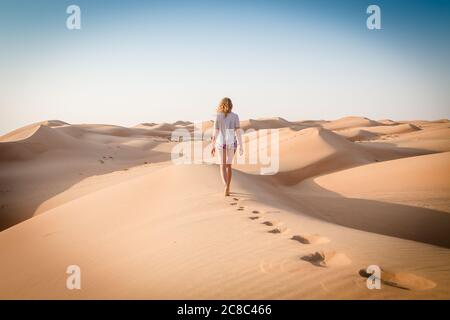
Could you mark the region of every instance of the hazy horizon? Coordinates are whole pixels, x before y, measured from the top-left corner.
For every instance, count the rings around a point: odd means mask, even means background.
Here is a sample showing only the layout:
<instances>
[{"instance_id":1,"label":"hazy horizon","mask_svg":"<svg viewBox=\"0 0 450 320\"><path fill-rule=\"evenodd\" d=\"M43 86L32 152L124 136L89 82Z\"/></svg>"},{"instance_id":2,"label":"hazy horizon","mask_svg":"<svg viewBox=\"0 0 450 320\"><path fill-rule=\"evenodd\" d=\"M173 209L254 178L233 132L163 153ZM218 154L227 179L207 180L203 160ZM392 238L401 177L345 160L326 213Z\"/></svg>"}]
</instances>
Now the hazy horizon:
<instances>
[{"instance_id":1,"label":"hazy horizon","mask_svg":"<svg viewBox=\"0 0 450 320\"><path fill-rule=\"evenodd\" d=\"M31 123L55 119L73 123L100 123L130 126L145 122L174 122L178 120L198 121L212 119L217 104L224 95L231 97L241 119L279 116L291 120L321 119L330 120L352 115L375 119L410 120L414 119L433 120L450 118L450 36L450 1L379 1L373 2L353 0L340 2L332 1L145 1L53 1L4 1L0 2L0 40L5 50L0 50L0 135ZM381 7L382 30L368 30L366 26L366 7L375 3ZM75 4L81 7L81 30L66 29L67 5Z\"/></svg>"}]
</instances>

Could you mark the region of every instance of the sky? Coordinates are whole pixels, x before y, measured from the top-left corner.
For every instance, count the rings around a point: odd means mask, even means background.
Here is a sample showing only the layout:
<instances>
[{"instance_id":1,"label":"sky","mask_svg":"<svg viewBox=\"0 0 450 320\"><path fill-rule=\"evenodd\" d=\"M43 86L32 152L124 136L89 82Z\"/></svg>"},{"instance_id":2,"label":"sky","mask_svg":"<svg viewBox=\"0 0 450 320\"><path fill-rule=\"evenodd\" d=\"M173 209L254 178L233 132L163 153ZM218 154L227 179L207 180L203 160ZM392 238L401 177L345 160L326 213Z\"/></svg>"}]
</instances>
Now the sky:
<instances>
[{"instance_id":1,"label":"sky","mask_svg":"<svg viewBox=\"0 0 450 320\"><path fill-rule=\"evenodd\" d=\"M450 0L388 0L384 1L338 0L177 1L55 0L0 0L0 134L37 121L56 119L72 123L103 123L130 126L145 122L173 122L179 120L198 121L212 119L221 97L228 96L234 101L234 110L242 119L279 116L291 120L314 119L335 119L349 115L398 120L450 118ZM67 8L72 3L81 8L81 30L70 30L66 28ZM373 3L381 8L381 30L368 30L366 8Z\"/></svg>"}]
</instances>

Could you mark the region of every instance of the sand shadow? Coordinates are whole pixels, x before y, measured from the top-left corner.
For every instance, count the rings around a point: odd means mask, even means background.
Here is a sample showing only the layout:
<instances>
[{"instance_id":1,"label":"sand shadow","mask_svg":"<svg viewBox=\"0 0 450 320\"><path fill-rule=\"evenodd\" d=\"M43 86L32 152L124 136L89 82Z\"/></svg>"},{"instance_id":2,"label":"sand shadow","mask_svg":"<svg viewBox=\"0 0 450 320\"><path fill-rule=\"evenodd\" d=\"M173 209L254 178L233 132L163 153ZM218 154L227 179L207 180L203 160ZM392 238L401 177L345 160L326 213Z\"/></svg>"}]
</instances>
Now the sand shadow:
<instances>
[{"instance_id":1,"label":"sand shadow","mask_svg":"<svg viewBox=\"0 0 450 320\"><path fill-rule=\"evenodd\" d=\"M140 165L149 164L148 157L151 157L153 162L156 163L155 159L170 159L170 155L163 152L151 150L147 152L146 156L141 157L131 160L122 160L116 155L112 156L103 149L98 151L98 154L91 154L82 160L89 164L85 165L80 168L72 164L71 160L80 156L75 152L69 152L63 157L59 156L58 162L49 162L42 168L46 168L35 173L30 168L34 165L42 166L48 157L44 152L35 160L31 163L28 161L7 161L1 162L0 179L0 232L32 217L38 208L46 201L65 191L83 180L92 176L105 175L114 172L127 170ZM32 179L35 177L42 182L38 189L27 186L26 179ZM122 145L120 148L122 153L133 152L136 148ZM55 173L60 173L61 179L55 178L49 182L46 178L50 176L55 176Z\"/></svg>"},{"instance_id":2,"label":"sand shadow","mask_svg":"<svg viewBox=\"0 0 450 320\"><path fill-rule=\"evenodd\" d=\"M237 171L235 175L241 175L241 182L246 180L253 185L255 190L254 197L263 205L272 207L274 200L283 205L279 208L298 212L325 221L351 228L430 244L450 248L450 214L442 211L420 207L401 204L389 203L375 200L346 198L339 194L325 189L316 184L313 180L308 180L308 195L303 194L294 187L281 195L276 191L279 187L278 178L271 176L258 176ZM263 188L267 191L264 196L258 197L258 188Z\"/></svg>"},{"instance_id":3,"label":"sand shadow","mask_svg":"<svg viewBox=\"0 0 450 320\"><path fill-rule=\"evenodd\" d=\"M316 184L314 181L310 180L307 195L300 193L295 196L295 207L302 212L325 221L356 229L411 240L437 245L450 248L450 214L446 212L420 207L363 199L347 198L323 188Z\"/></svg>"}]
</instances>

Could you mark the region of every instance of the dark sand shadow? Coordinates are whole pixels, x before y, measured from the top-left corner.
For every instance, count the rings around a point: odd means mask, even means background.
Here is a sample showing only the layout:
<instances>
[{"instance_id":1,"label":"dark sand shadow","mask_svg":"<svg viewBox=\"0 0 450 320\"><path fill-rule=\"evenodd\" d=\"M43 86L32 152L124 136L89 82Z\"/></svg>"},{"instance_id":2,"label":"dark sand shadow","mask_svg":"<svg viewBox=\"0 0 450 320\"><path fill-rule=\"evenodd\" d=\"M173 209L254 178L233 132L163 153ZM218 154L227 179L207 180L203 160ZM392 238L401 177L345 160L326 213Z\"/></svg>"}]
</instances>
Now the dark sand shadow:
<instances>
[{"instance_id":1,"label":"dark sand shadow","mask_svg":"<svg viewBox=\"0 0 450 320\"><path fill-rule=\"evenodd\" d=\"M450 214L446 212L420 207L385 202L373 200L348 198L322 188L310 180L311 184L308 188L308 196L294 187L285 189L282 194L275 191L280 187L277 178L272 176L260 176L252 175L241 172L235 172L242 176L243 180L249 181L249 188L253 187L255 191L254 197L264 205L272 207L274 199L283 204L284 209L295 211L325 221L351 228L430 244L450 248ZM259 197L258 187L267 189L266 196Z\"/></svg>"},{"instance_id":2,"label":"dark sand shadow","mask_svg":"<svg viewBox=\"0 0 450 320\"><path fill-rule=\"evenodd\" d=\"M450 214L440 211L426 208L365 199L347 198L318 186L314 181L309 180L308 193L306 196L300 192L294 196L295 207L302 212L320 219L348 227L365 231L422 242L445 247L450 248Z\"/></svg>"}]
</instances>

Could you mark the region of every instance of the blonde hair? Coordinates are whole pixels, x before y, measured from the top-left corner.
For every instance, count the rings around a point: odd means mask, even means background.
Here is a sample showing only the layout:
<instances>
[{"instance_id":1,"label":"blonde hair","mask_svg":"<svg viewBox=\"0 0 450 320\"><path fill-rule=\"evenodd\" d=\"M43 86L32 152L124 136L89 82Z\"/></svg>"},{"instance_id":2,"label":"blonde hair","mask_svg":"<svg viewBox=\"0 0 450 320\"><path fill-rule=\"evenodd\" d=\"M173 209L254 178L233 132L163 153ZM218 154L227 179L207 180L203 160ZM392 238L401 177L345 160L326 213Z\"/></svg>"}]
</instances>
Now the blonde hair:
<instances>
[{"instance_id":1,"label":"blonde hair","mask_svg":"<svg viewBox=\"0 0 450 320\"><path fill-rule=\"evenodd\" d=\"M231 99L227 97L224 97L219 104L218 109L217 107L217 112L220 112L224 113L225 117L230 113L233 107L233 105Z\"/></svg>"}]
</instances>

